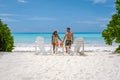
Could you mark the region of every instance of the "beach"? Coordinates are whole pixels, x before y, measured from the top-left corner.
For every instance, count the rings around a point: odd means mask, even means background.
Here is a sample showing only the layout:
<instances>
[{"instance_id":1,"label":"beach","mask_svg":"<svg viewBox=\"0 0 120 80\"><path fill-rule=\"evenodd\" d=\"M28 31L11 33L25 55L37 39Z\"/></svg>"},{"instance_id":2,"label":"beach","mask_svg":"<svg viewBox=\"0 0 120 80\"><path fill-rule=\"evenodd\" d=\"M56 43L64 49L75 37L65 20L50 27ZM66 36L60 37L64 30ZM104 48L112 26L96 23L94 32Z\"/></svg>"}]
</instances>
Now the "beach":
<instances>
[{"instance_id":1,"label":"beach","mask_svg":"<svg viewBox=\"0 0 120 80\"><path fill-rule=\"evenodd\" d=\"M12 52L0 52L0 80L119 80L120 78L120 54L114 54L114 52L117 47L117 45L116 44L111 46L106 45L101 37L101 34L95 33L96 34L91 33L79 34L76 33L75 35L75 39L79 38L80 37L84 38L84 55L83 52L80 52L83 54L75 54L74 49L75 48L74 44L72 45L70 53L72 53L70 55L65 53L65 50L62 52L61 48L59 46L58 51L56 54L52 54L52 53L50 50L51 46L52 47L50 42L51 40L51 33L49 34L26 34L21 33L23 34L14 34L15 42L15 46ZM45 52L36 52L35 49L35 39L39 36L44 37L45 41L44 45L47 45L43 48L45 48ZM60 34L61 37L65 36L63 35L65 34ZM82 51L82 46L81 45L80 51Z\"/></svg>"},{"instance_id":2,"label":"beach","mask_svg":"<svg viewBox=\"0 0 120 80\"><path fill-rule=\"evenodd\" d=\"M58 53L54 55L49 54L40 54L36 55L34 49L34 47L16 47L13 52L8 53L6 52L0 52L0 80L119 80L120 78L120 54L113 54L113 52L116 47L112 46L108 46L104 47L85 47L85 55L65 55Z\"/></svg>"},{"instance_id":3,"label":"beach","mask_svg":"<svg viewBox=\"0 0 120 80\"><path fill-rule=\"evenodd\" d=\"M50 0L0 0L0 80L120 80L120 40L120 0Z\"/></svg>"}]
</instances>

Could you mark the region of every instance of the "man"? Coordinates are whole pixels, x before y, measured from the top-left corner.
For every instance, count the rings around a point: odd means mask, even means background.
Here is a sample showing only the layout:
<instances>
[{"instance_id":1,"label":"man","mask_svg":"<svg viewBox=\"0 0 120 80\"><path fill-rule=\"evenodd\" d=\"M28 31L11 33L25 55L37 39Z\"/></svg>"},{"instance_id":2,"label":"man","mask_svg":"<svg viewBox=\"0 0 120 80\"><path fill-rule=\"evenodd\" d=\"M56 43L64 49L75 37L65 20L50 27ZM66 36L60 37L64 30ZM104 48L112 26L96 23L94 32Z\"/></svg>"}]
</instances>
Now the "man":
<instances>
[{"instance_id":1,"label":"man","mask_svg":"<svg viewBox=\"0 0 120 80\"><path fill-rule=\"evenodd\" d=\"M63 43L65 39L66 41L65 40L66 53L69 53L69 51L71 48L71 44L73 44L74 39L73 34L70 30L70 28L67 28L66 34L65 35L63 41Z\"/></svg>"}]
</instances>

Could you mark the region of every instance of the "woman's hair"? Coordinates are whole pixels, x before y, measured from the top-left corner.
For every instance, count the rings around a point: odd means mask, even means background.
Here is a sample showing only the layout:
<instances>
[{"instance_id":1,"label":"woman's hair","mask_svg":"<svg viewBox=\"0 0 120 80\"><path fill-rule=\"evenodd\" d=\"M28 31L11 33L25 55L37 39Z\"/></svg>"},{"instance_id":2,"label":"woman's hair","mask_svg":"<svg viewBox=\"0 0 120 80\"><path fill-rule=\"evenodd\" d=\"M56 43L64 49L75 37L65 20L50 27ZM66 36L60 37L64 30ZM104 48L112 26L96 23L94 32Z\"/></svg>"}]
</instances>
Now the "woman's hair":
<instances>
[{"instance_id":1,"label":"woman's hair","mask_svg":"<svg viewBox=\"0 0 120 80\"><path fill-rule=\"evenodd\" d=\"M58 37L57 30L55 30L52 35L57 35Z\"/></svg>"}]
</instances>

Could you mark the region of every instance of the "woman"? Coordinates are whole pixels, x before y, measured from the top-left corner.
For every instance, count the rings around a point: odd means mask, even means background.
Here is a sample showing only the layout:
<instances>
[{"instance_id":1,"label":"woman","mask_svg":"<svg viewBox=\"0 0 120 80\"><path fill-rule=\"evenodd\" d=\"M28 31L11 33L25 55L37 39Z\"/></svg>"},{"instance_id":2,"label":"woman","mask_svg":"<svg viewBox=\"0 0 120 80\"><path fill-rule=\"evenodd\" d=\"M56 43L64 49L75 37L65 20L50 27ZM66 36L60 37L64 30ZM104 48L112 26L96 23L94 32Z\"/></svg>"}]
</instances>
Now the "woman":
<instances>
[{"instance_id":1,"label":"woman","mask_svg":"<svg viewBox=\"0 0 120 80\"><path fill-rule=\"evenodd\" d=\"M57 32L57 30L55 30L52 35L52 41L53 49L53 53L55 53L55 47L58 47L59 46L58 42L58 38L61 42L62 41L59 36Z\"/></svg>"}]
</instances>

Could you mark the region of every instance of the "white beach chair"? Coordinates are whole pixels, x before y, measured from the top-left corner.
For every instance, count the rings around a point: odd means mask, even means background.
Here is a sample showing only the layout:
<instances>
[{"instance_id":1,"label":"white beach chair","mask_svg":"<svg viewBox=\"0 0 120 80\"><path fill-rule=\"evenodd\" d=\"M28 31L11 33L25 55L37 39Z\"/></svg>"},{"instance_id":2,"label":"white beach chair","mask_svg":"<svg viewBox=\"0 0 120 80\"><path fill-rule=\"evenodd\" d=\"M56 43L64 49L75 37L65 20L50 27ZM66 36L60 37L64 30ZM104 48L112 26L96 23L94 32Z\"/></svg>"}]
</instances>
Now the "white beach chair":
<instances>
[{"instance_id":1,"label":"white beach chair","mask_svg":"<svg viewBox=\"0 0 120 80\"><path fill-rule=\"evenodd\" d=\"M44 39L43 37L37 37L35 43L35 50L36 54L40 53L38 52L43 53L45 52Z\"/></svg>"},{"instance_id":2,"label":"white beach chair","mask_svg":"<svg viewBox=\"0 0 120 80\"><path fill-rule=\"evenodd\" d=\"M74 47L74 55L83 54L84 54L84 39L82 38L78 38L75 40Z\"/></svg>"},{"instance_id":3,"label":"white beach chair","mask_svg":"<svg viewBox=\"0 0 120 80\"><path fill-rule=\"evenodd\" d=\"M35 49L36 53L41 52L45 52L44 43L44 38L40 37L37 37L35 43Z\"/></svg>"},{"instance_id":4,"label":"white beach chair","mask_svg":"<svg viewBox=\"0 0 120 80\"><path fill-rule=\"evenodd\" d=\"M44 49L49 47L48 53L50 53L51 55L52 51L52 46L49 44L45 44L44 39L43 37L37 37L35 43L35 50L36 54L40 53L44 54L48 52L46 51L48 50Z\"/></svg>"}]
</instances>

